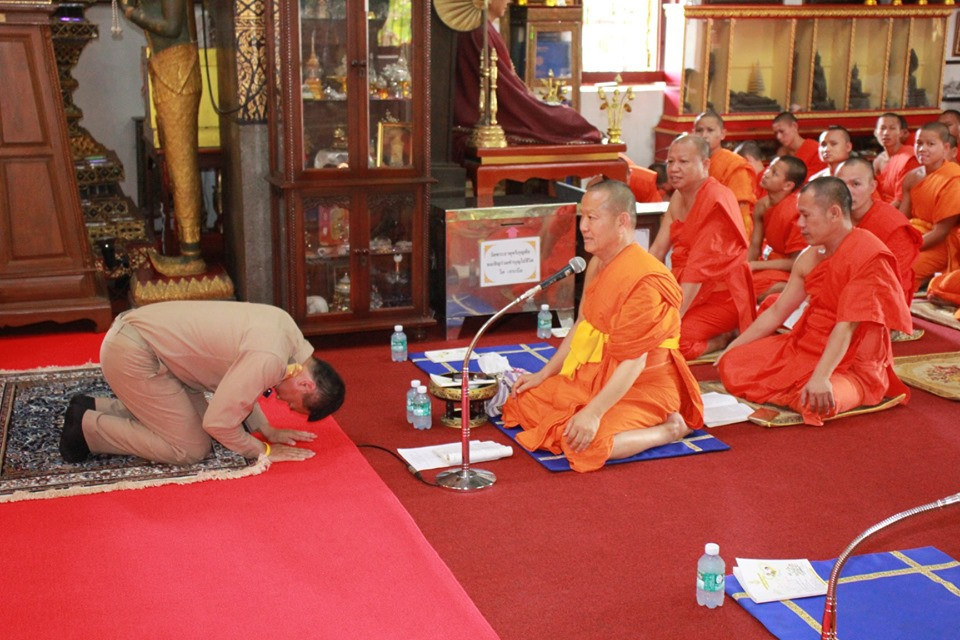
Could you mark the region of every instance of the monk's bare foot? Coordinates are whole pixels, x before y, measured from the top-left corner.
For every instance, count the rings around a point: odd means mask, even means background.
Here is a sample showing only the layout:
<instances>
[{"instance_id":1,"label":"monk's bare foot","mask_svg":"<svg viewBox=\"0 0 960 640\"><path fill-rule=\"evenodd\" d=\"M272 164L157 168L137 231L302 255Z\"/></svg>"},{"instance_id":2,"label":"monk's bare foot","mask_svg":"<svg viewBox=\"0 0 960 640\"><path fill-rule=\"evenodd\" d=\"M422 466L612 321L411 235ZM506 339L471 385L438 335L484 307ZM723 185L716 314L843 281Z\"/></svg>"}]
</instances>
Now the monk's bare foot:
<instances>
[{"instance_id":1,"label":"monk's bare foot","mask_svg":"<svg viewBox=\"0 0 960 640\"><path fill-rule=\"evenodd\" d=\"M673 442L681 439L692 432L682 416L679 412L672 412L665 420L663 424L673 436Z\"/></svg>"},{"instance_id":2,"label":"monk's bare foot","mask_svg":"<svg viewBox=\"0 0 960 640\"><path fill-rule=\"evenodd\" d=\"M729 332L710 338L707 342L703 355L710 354L723 349L731 342L735 339L738 333L735 329Z\"/></svg>"}]
</instances>

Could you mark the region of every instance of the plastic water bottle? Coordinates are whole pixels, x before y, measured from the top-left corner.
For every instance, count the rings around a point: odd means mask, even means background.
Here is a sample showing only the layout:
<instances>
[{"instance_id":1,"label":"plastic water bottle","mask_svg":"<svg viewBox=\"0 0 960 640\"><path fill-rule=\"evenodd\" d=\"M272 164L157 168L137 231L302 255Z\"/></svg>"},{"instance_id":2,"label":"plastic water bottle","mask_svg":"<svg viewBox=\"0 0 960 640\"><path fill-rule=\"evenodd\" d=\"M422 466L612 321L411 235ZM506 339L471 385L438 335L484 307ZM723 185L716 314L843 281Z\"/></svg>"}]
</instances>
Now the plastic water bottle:
<instances>
[{"instance_id":1,"label":"plastic water bottle","mask_svg":"<svg viewBox=\"0 0 960 640\"><path fill-rule=\"evenodd\" d=\"M547 304L542 304L539 312L537 316L537 338L542 339L546 339L551 337L552 319L551 313Z\"/></svg>"},{"instance_id":2,"label":"plastic water bottle","mask_svg":"<svg viewBox=\"0 0 960 640\"><path fill-rule=\"evenodd\" d=\"M697 569L697 601L698 605L714 608L723 605L725 580L725 563L719 555L719 545L715 543L706 543L704 555L699 558Z\"/></svg>"},{"instance_id":3,"label":"plastic water bottle","mask_svg":"<svg viewBox=\"0 0 960 640\"><path fill-rule=\"evenodd\" d=\"M408 423L412 424L414 415L414 402L418 391L418 387L421 386L420 381L414 378L411 382L411 387L406 394L406 418Z\"/></svg>"},{"instance_id":4,"label":"plastic water bottle","mask_svg":"<svg viewBox=\"0 0 960 640\"><path fill-rule=\"evenodd\" d=\"M391 357L393 362L402 362L407 360L407 337L403 330L402 325L394 325L394 332L391 336Z\"/></svg>"},{"instance_id":5,"label":"plastic water bottle","mask_svg":"<svg viewBox=\"0 0 960 640\"><path fill-rule=\"evenodd\" d=\"M415 397L413 409L413 425L416 429L421 430L430 429L432 425L431 404L430 398L427 394L427 387L421 384L417 389L417 393Z\"/></svg>"}]
</instances>

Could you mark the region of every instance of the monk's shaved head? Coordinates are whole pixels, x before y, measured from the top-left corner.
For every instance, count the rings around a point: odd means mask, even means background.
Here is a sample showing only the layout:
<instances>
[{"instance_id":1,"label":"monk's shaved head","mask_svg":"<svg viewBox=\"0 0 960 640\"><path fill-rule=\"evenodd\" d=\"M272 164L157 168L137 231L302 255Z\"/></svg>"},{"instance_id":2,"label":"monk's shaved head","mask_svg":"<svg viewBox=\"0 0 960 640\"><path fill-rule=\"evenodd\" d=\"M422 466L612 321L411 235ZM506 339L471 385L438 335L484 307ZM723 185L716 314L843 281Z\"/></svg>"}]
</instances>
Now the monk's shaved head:
<instances>
[{"instance_id":1,"label":"monk's shaved head","mask_svg":"<svg viewBox=\"0 0 960 640\"><path fill-rule=\"evenodd\" d=\"M773 123L774 124L782 123L795 125L798 124L798 120L794 114L788 111L784 111L779 114L774 118Z\"/></svg>"},{"instance_id":2,"label":"monk's shaved head","mask_svg":"<svg viewBox=\"0 0 960 640\"><path fill-rule=\"evenodd\" d=\"M629 226L634 229L636 225L636 199L630 188L621 181L608 179L587 187L587 193L593 193L603 198L602 209L614 216L624 211L629 214Z\"/></svg>"},{"instance_id":3,"label":"monk's shaved head","mask_svg":"<svg viewBox=\"0 0 960 640\"><path fill-rule=\"evenodd\" d=\"M778 157L778 161L784 165L786 169L785 177L789 181L795 183L794 191L800 188L807 176L807 168L804 162L795 156L787 155Z\"/></svg>"},{"instance_id":4,"label":"monk's shaved head","mask_svg":"<svg viewBox=\"0 0 960 640\"><path fill-rule=\"evenodd\" d=\"M710 156L710 147L708 142L703 138L699 136L691 134L682 134L671 142L671 148L679 144L684 144L689 145L696 150L702 159L708 159Z\"/></svg>"},{"instance_id":5,"label":"monk's shaved head","mask_svg":"<svg viewBox=\"0 0 960 640\"><path fill-rule=\"evenodd\" d=\"M724 122L722 118L719 114L712 110L707 110L697 115L694 121L695 123L701 120L706 118L710 118L716 121L721 129L724 127Z\"/></svg>"},{"instance_id":6,"label":"monk's shaved head","mask_svg":"<svg viewBox=\"0 0 960 640\"><path fill-rule=\"evenodd\" d=\"M845 218L849 220L852 207L852 199L849 190L843 181L835 177L825 176L816 179L807 184L800 190L800 194L811 193L814 197L815 202L825 211L834 205L839 206Z\"/></svg>"},{"instance_id":7,"label":"monk's shaved head","mask_svg":"<svg viewBox=\"0 0 960 640\"><path fill-rule=\"evenodd\" d=\"M950 143L950 132L947 126L940 122L928 122L921 126L920 131L928 131L936 134L940 138L943 143L948 144Z\"/></svg>"},{"instance_id":8,"label":"monk's shaved head","mask_svg":"<svg viewBox=\"0 0 960 640\"><path fill-rule=\"evenodd\" d=\"M873 164L869 161L861 157L854 156L845 161L838 173L844 172L849 168L859 168L866 171L872 181L875 179L874 168Z\"/></svg>"}]
</instances>

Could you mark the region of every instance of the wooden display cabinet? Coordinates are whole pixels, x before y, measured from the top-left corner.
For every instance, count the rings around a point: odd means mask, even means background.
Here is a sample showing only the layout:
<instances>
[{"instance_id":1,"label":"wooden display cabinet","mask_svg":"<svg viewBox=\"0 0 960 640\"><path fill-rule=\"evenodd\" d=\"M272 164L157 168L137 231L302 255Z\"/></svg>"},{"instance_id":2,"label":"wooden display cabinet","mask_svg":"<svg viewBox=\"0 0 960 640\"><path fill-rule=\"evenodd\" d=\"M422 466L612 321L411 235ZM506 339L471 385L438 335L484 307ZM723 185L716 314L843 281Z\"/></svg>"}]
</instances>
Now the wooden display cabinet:
<instances>
[{"instance_id":1,"label":"wooden display cabinet","mask_svg":"<svg viewBox=\"0 0 960 640\"><path fill-rule=\"evenodd\" d=\"M668 39L675 35L683 38L682 54L664 60L670 86L665 95L664 115L657 128L656 143L659 157L677 134L690 131L695 115L710 108L724 116L729 141L772 137L771 123L776 114L787 109L796 114L803 134L815 136L831 124L843 124L855 135L871 136L877 117L888 110L904 115L912 126L928 121L939 112L947 23L954 7L940 5L880 6L823 5L769 6L665 5Z\"/></svg>"},{"instance_id":2,"label":"wooden display cabinet","mask_svg":"<svg viewBox=\"0 0 960 640\"><path fill-rule=\"evenodd\" d=\"M560 7L531 2L527 4L510 4L507 16L501 20L501 28L506 37L513 64L518 74L538 97L545 92L544 82L552 71L555 80L563 81L570 106L579 111L580 105L582 21L583 9L579 2Z\"/></svg>"},{"instance_id":3,"label":"wooden display cabinet","mask_svg":"<svg viewBox=\"0 0 960 640\"><path fill-rule=\"evenodd\" d=\"M292 314L306 335L385 329L395 324L420 328L433 323L426 290L429 147L427 66L429 5L427 0L285 0L275 3L268 21L271 79L268 83L272 200L276 238L275 279L278 303Z\"/></svg>"}]
</instances>

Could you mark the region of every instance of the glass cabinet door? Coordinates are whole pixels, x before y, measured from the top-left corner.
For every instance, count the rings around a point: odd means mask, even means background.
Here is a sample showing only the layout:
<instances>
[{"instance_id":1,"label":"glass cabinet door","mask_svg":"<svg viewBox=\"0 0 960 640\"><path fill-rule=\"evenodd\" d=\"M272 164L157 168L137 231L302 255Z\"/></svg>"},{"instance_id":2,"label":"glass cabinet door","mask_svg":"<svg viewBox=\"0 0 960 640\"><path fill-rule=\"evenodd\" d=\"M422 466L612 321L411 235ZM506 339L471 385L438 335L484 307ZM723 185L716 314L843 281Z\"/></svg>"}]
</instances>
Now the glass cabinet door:
<instances>
[{"instance_id":1,"label":"glass cabinet door","mask_svg":"<svg viewBox=\"0 0 960 640\"><path fill-rule=\"evenodd\" d=\"M884 82L888 58L887 43L892 24L890 20L878 20L858 19L853 21L853 38L852 55L847 103L847 110L883 109Z\"/></svg>"},{"instance_id":2,"label":"glass cabinet door","mask_svg":"<svg viewBox=\"0 0 960 640\"><path fill-rule=\"evenodd\" d=\"M300 20L302 121L304 160L304 169L349 169L350 163L348 144L348 57L347 0L300 0Z\"/></svg>"},{"instance_id":3,"label":"glass cabinet door","mask_svg":"<svg viewBox=\"0 0 960 640\"><path fill-rule=\"evenodd\" d=\"M729 64L731 53L731 40L734 20L711 20L711 24L709 41L710 45L707 67L706 92L707 98L706 108L721 113L728 113L728 92Z\"/></svg>"},{"instance_id":4,"label":"glass cabinet door","mask_svg":"<svg viewBox=\"0 0 960 640\"><path fill-rule=\"evenodd\" d=\"M938 106L940 99L940 87L943 69L943 59L945 48L945 21L931 18L911 18L910 33L910 47L907 60L907 86L904 106L910 108Z\"/></svg>"},{"instance_id":5,"label":"glass cabinet door","mask_svg":"<svg viewBox=\"0 0 960 640\"><path fill-rule=\"evenodd\" d=\"M357 276L351 272L350 213L351 202L349 196L306 197L303 202L306 312L310 315L352 311L352 281Z\"/></svg>"},{"instance_id":6,"label":"glass cabinet door","mask_svg":"<svg viewBox=\"0 0 960 640\"><path fill-rule=\"evenodd\" d=\"M785 109L789 76L783 71L789 67L790 40L792 33L792 23L786 20L759 19L755 20L736 20L732 36L732 52L729 74L729 112L779 112Z\"/></svg>"},{"instance_id":7,"label":"glass cabinet door","mask_svg":"<svg viewBox=\"0 0 960 640\"><path fill-rule=\"evenodd\" d=\"M810 96L813 72L814 50L814 40L816 29L816 23L812 20L797 20L796 25L794 49L792 67L790 111L810 110Z\"/></svg>"},{"instance_id":8,"label":"glass cabinet door","mask_svg":"<svg viewBox=\"0 0 960 640\"><path fill-rule=\"evenodd\" d=\"M710 21L688 20L685 25L683 66L682 81L682 112L686 114L696 114L703 110L706 85L707 61L706 48L709 44L706 34L710 27Z\"/></svg>"},{"instance_id":9,"label":"glass cabinet door","mask_svg":"<svg viewBox=\"0 0 960 640\"><path fill-rule=\"evenodd\" d=\"M368 105L370 142L367 166L375 168L401 168L413 166L415 140L413 133L413 81L410 64L413 33L412 0L371 0L367 17L367 31L369 50L366 93Z\"/></svg>"},{"instance_id":10,"label":"glass cabinet door","mask_svg":"<svg viewBox=\"0 0 960 640\"><path fill-rule=\"evenodd\" d=\"M385 308L408 307L412 305L413 298L412 277L414 214L416 202L413 192L379 193L368 196L367 205L370 218L369 263L369 310Z\"/></svg>"},{"instance_id":11,"label":"glass cabinet door","mask_svg":"<svg viewBox=\"0 0 960 640\"><path fill-rule=\"evenodd\" d=\"M810 110L815 111L835 111L842 110L845 103L849 81L849 61L851 21L823 19L817 22Z\"/></svg>"},{"instance_id":12,"label":"glass cabinet door","mask_svg":"<svg viewBox=\"0 0 960 640\"><path fill-rule=\"evenodd\" d=\"M885 108L891 110L901 109L904 105L904 94L906 89L907 67L910 48L909 43L910 29L904 27L899 21L892 30L888 69Z\"/></svg>"}]
</instances>

